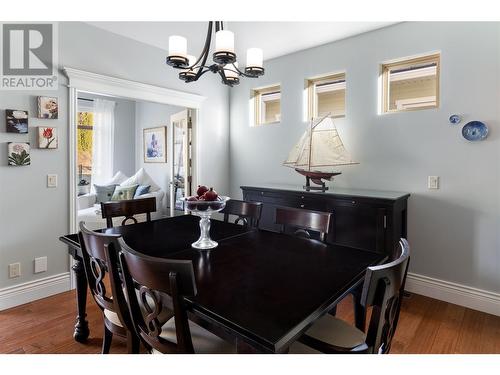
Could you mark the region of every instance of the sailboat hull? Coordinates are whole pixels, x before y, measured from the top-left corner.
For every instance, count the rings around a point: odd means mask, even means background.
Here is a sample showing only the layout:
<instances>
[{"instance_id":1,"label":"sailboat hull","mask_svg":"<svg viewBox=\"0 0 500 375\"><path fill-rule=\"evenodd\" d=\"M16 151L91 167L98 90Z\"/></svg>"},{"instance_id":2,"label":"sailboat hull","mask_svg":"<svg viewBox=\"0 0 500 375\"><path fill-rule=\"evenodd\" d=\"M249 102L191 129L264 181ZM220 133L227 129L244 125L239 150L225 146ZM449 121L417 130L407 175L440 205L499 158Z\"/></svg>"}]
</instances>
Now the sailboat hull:
<instances>
[{"instance_id":1,"label":"sailboat hull","mask_svg":"<svg viewBox=\"0 0 500 375\"><path fill-rule=\"evenodd\" d=\"M325 185L324 180L330 181L334 176L342 174L339 172L330 172L308 171L296 168L295 167L295 171L302 175L306 177L306 184L304 187L306 191L313 190L318 190L325 191L329 189ZM321 186L311 186L310 181Z\"/></svg>"}]
</instances>

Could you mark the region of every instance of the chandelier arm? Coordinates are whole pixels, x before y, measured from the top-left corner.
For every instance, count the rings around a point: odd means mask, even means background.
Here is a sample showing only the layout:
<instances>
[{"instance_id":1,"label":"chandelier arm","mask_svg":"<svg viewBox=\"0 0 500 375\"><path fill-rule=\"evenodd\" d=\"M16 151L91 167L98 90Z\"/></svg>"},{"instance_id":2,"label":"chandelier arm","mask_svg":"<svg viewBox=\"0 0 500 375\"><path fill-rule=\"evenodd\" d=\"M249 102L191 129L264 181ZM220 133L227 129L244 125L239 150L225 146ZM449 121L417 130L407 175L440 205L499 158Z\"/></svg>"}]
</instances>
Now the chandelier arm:
<instances>
[{"instance_id":1,"label":"chandelier arm","mask_svg":"<svg viewBox=\"0 0 500 375\"><path fill-rule=\"evenodd\" d=\"M197 80L201 75L201 67L205 67L206 61L208 57L211 40L213 21L210 21L208 27L207 36L204 47L201 54L193 66L188 69L190 69L194 68L203 58L200 69L198 71L194 80Z\"/></svg>"},{"instance_id":2,"label":"chandelier arm","mask_svg":"<svg viewBox=\"0 0 500 375\"><path fill-rule=\"evenodd\" d=\"M244 72L240 70L233 64L232 65L234 69L233 71L237 73L241 76L247 77L250 78L258 78L257 76L251 75ZM226 70L230 70L232 69L228 69Z\"/></svg>"},{"instance_id":3,"label":"chandelier arm","mask_svg":"<svg viewBox=\"0 0 500 375\"><path fill-rule=\"evenodd\" d=\"M211 71L209 67L207 66L202 66L198 72L200 74L197 74L193 80L194 81L195 81L200 77L206 73L210 71ZM205 68L205 70L203 70L201 69Z\"/></svg>"}]
</instances>

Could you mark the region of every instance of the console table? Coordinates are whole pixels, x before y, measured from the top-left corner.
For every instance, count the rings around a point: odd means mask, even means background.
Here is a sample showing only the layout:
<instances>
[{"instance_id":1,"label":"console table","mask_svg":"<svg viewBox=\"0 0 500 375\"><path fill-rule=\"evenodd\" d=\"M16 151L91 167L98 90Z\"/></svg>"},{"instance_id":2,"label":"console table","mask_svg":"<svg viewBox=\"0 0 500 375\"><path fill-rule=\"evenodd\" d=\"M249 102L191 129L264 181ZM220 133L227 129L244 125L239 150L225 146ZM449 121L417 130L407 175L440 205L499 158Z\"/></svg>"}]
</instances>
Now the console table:
<instances>
[{"instance_id":1,"label":"console table","mask_svg":"<svg viewBox=\"0 0 500 375\"><path fill-rule=\"evenodd\" d=\"M243 193L244 200L262 202L263 206L260 222L260 227L265 230L278 231L282 228L275 223L275 213L276 207L281 206L328 212L333 213L333 218L327 239L329 243L384 253L390 256L398 249L399 238L407 236L407 201L410 194L401 192L349 189L334 189L323 192L305 191L301 186L285 185L263 185L261 186L241 186Z\"/></svg>"}]
</instances>

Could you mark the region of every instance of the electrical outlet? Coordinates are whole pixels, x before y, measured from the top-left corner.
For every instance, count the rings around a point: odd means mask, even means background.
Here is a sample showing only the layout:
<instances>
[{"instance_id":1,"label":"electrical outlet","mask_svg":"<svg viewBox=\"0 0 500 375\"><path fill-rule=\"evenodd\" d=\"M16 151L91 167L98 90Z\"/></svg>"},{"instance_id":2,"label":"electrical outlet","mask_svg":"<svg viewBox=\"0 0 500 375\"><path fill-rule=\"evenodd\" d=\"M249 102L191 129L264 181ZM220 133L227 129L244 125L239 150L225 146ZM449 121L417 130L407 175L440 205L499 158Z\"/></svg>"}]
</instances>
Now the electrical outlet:
<instances>
[{"instance_id":1,"label":"electrical outlet","mask_svg":"<svg viewBox=\"0 0 500 375\"><path fill-rule=\"evenodd\" d=\"M439 177L437 176L428 176L428 189L439 189Z\"/></svg>"},{"instance_id":2,"label":"electrical outlet","mask_svg":"<svg viewBox=\"0 0 500 375\"><path fill-rule=\"evenodd\" d=\"M46 256L44 257L39 257L34 259L34 273L39 273L47 271L47 258Z\"/></svg>"},{"instance_id":3,"label":"electrical outlet","mask_svg":"<svg viewBox=\"0 0 500 375\"><path fill-rule=\"evenodd\" d=\"M48 174L47 177L47 187L52 188L56 188L57 186L57 174Z\"/></svg>"},{"instance_id":4,"label":"electrical outlet","mask_svg":"<svg viewBox=\"0 0 500 375\"><path fill-rule=\"evenodd\" d=\"M9 264L9 278L13 278L20 277L21 275L21 265L18 261L18 263L15 263Z\"/></svg>"}]
</instances>

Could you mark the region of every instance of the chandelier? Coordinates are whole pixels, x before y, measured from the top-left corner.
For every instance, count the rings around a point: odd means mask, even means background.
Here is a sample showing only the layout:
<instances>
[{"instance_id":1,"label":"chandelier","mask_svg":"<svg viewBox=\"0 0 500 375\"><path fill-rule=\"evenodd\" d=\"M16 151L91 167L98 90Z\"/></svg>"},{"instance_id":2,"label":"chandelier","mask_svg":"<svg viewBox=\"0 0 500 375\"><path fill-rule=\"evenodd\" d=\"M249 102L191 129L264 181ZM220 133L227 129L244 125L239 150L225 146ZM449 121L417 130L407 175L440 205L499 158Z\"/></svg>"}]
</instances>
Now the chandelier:
<instances>
[{"instance_id":1,"label":"chandelier","mask_svg":"<svg viewBox=\"0 0 500 375\"><path fill-rule=\"evenodd\" d=\"M209 71L220 75L223 83L231 87L238 84L241 76L252 78L256 78L264 74L262 49L258 48L249 48L247 51L247 64L243 72L239 69L236 54L234 50L234 33L228 30L224 30L222 21L211 21L208 26L208 30L206 40L201 54L198 58L187 54L187 41L184 37L175 35L169 37L169 52L166 61L168 65L181 70L179 74L179 78L187 83L196 81L204 74ZM214 63L207 66L207 61L210 49L214 22L215 24L215 51L212 57Z\"/></svg>"}]
</instances>

